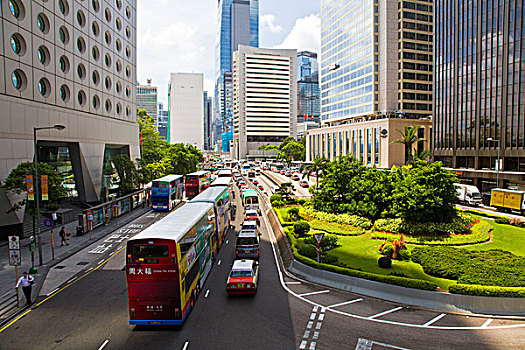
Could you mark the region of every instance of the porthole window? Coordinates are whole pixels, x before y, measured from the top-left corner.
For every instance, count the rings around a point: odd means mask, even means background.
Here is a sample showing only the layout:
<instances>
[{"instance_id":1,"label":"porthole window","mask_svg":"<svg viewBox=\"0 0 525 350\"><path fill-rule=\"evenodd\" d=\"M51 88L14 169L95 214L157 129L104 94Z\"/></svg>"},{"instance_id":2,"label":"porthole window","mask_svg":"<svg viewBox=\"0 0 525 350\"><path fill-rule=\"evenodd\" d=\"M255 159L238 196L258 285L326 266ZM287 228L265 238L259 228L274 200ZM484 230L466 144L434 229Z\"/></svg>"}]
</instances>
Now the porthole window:
<instances>
[{"instance_id":1,"label":"porthole window","mask_svg":"<svg viewBox=\"0 0 525 350\"><path fill-rule=\"evenodd\" d=\"M100 29L98 24L95 20L92 24L92 31L95 36L98 37L100 33Z\"/></svg>"},{"instance_id":2,"label":"porthole window","mask_svg":"<svg viewBox=\"0 0 525 350\"><path fill-rule=\"evenodd\" d=\"M50 60L50 54L48 49L44 46L40 46L37 51L38 60L45 66L46 66L49 64Z\"/></svg>"},{"instance_id":3,"label":"porthole window","mask_svg":"<svg viewBox=\"0 0 525 350\"><path fill-rule=\"evenodd\" d=\"M86 18L83 12L84 11L79 10L77 13L77 22L81 27L85 27L86 23Z\"/></svg>"},{"instance_id":4,"label":"porthole window","mask_svg":"<svg viewBox=\"0 0 525 350\"><path fill-rule=\"evenodd\" d=\"M106 31L105 34L105 42L109 45L111 42L111 35L109 31Z\"/></svg>"},{"instance_id":5,"label":"porthole window","mask_svg":"<svg viewBox=\"0 0 525 350\"><path fill-rule=\"evenodd\" d=\"M40 30L43 34L45 34L49 33L49 30L50 26L49 21L47 17L44 13L40 13L37 17L37 25Z\"/></svg>"},{"instance_id":6,"label":"porthole window","mask_svg":"<svg viewBox=\"0 0 525 350\"><path fill-rule=\"evenodd\" d=\"M119 31L122 29L122 23L120 18L117 18L116 21L116 26Z\"/></svg>"},{"instance_id":7,"label":"porthole window","mask_svg":"<svg viewBox=\"0 0 525 350\"><path fill-rule=\"evenodd\" d=\"M17 55L22 56L25 54L26 50L26 46L25 42L23 38L19 33L16 33L11 36L10 41L11 46L13 50Z\"/></svg>"},{"instance_id":8,"label":"porthole window","mask_svg":"<svg viewBox=\"0 0 525 350\"><path fill-rule=\"evenodd\" d=\"M27 78L23 71L19 69L16 69L12 74L12 81L13 85L16 89L20 91L24 91L27 86Z\"/></svg>"},{"instance_id":9,"label":"porthole window","mask_svg":"<svg viewBox=\"0 0 525 350\"><path fill-rule=\"evenodd\" d=\"M119 10L123 9L122 8L122 0L116 0L116 5Z\"/></svg>"},{"instance_id":10,"label":"porthole window","mask_svg":"<svg viewBox=\"0 0 525 350\"><path fill-rule=\"evenodd\" d=\"M111 22L111 12L109 8L106 8L105 11L105 17L107 22Z\"/></svg>"},{"instance_id":11,"label":"porthole window","mask_svg":"<svg viewBox=\"0 0 525 350\"><path fill-rule=\"evenodd\" d=\"M130 78L131 75L131 71L129 66L127 66L126 69L126 77Z\"/></svg>"},{"instance_id":12,"label":"porthole window","mask_svg":"<svg viewBox=\"0 0 525 350\"><path fill-rule=\"evenodd\" d=\"M105 57L105 63L107 67L110 67L111 65L111 56L108 54L106 54Z\"/></svg>"},{"instance_id":13,"label":"porthole window","mask_svg":"<svg viewBox=\"0 0 525 350\"><path fill-rule=\"evenodd\" d=\"M80 106L85 106L86 102L86 93L82 90L80 90L77 95L77 99Z\"/></svg>"},{"instance_id":14,"label":"porthole window","mask_svg":"<svg viewBox=\"0 0 525 350\"><path fill-rule=\"evenodd\" d=\"M23 20L24 16L25 18L25 13L23 4L18 0L8 0L8 3L9 9L13 17L18 20Z\"/></svg>"},{"instance_id":15,"label":"porthole window","mask_svg":"<svg viewBox=\"0 0 525 350\"><path fill-rule=\"evenodd\" d=\"M66 86L65 84L61 86L59 90L59 94L63 102L68 102L70 98L70 91L67 85Z\"/></svg>"},{"instance_id":16,"label":"porthole window","mask_svg":"<svg viewBox=\"0 0 525 350\"><path fill-rule=\"evenodd\" d=\"M38 89L40 93L43 97L49 97L51 92L51 86L49 81L45 78L41 78L38 83Z\"/></svg>"},{"instance_id":17,"label":"porthole window","mask_svg":"<svg viewBox=\"0 0 525 350\"><path fill-rule=\"evenodd\" d=\"M92 101L93 106L97 111L100 107L100 98L96 95L94 95Z\"/></svg>"},{"instance_id":18,"label":"porthole window","mask_svg":"<svg viewBox=\"0 0 525 350\"><path fill-rule=\"evenodd\" d=\"M129 26L126 26L126 31L125 29L126 35L126 37L129 39L131 35L131 31Z\"/></svg>"},{"instance_id":19,"label":"porthole window","mask_svg":"<svg viewBox=\"0 0 525 350\"><path fill-rule=\"evenodd\" d=\"M106 99L105 104L105 108L107 112L111 112L112 106L111 101L108 99Z\"/></svg>"},{"instance_id":20,"label":"porthole window","mask_svg":"<svg viewBox=\"0 0 525 350\"><path fill-rule=\"evenodd\" d=\"M122 86L121 82L117 82L116 85L116 92L119 94L121 94L122 90Z\"/></svg>"},{"instance_id":21,"label":"porthole window","mask_svg":"<svg viewBox=\"0 0 525 350\"><path fill-rule=\"evenodd\" d=\"M100 9L100 5L99 0L92 0L92 7L95 12L98 13Z\"/></svg>"},{"instance_id":22,"label":"porthole window","mask_svg":"<svg viewBox=\"0 0 525 350\"><path fill-rule=\"evenodd\" d=\"M59 30L59 37L61 42L65 45L67 45L69 42L69 34L67 28L63 26L61 26Z\"/></svg>"},{"instance_id":23,"label":"porthole window","mask_svg":"<svg viewBox=\"0 0 525 350\"><path fill-rule=\"evenodd\" d=\"M130 87L128 85L126 88L126 92L125 90L126 97L130 97L131 91Z\"/></svg>"},{"instance_id":24,"label":"porthole window","mask_svg":"<svg viewBox=\"0 0 525 350\"><path fill-rule=\"evenodd\" d=\"M105 79L105 86L107 90L108 88L108 91L111 87L111 79L108 75Z\"/></svg>"},{"instance_id":25,"label":"porthole window","mask_svg":"<svg viewBox=\"0 0 525 350\"><path fill-rule=\"evenodd\" d=\"M67 16L69 13L69 6L67 0L59 0L58 2L60 13L61 11L62 15Z\"/></svg>"},{"instance_id":26,"label":"porthole window","mask_svg":"<svg viewBox=\"0 0 525 350\"><path fill-rule=\"evenodd\" d=\"M129 6L126 6L126 11L125 9L126 16L129 20L131 17L131 11Z\"/></svg>"},{"instance_id":27,"label":"porthole window","mask_svg":"<svg viewBox=\"0 0 525 350\"><path fill-rule=\"evenodd\" d=\"M119 38L118 40L117 38L116 43L116 48L119 53L122 49L122 44Z\"/></svg>"},{"instance_id":28,"label":"porthole window","mask_svg":"<svg viewBox=\"0 0 525 350\"><path fill-rule=\"evenodd\" d=\"M97 46L93 46L92 51L92 56L95 61L98 61L100 57L100 52Z\"/></svg>"},{"instance_id":29,"label":"porthole window","mask_svg":"<svg viewBox=\"0 0 525 350\"><path fill-rule=\"evenodd\" d=\"M117 72L119 72L120 73L122 69L122 65L120 60L117 60L116 62L116 66Z\"/></svg>"},{"instance_id":30,"label":"porthole window","mask_svg":"<svg viewBox=\"0 0 525 350\"><path fill-rule=\"evenodd\" d=\"M85 66L81 63L77 65L77 71L78 77L82 80L84 80L86 76L86 70Z\"/></svg>"},{"instance_id":31,"label":"porthole window","mask_svg":"<svg viewBox=\"0 0 525 350\"><path fill-rule=\"evenodd\" d=\"M116 111L117 115L121 115L122 109L122 107L120 103L117 103L116 107Z\"/></svg>"},{"instance_id":32,"label":"porthole window","mask_svg":"<svg viewBox=\"0 0 525 350\"><path fill-rule=\"evenodd\" d=\"M59 60L59 62L60 70L65 74L69 73L70 65L68 58L65 56L61 56Z\"/></svg>"},{"instance_id":33,"label":"porthole window","mask_svg":"<svg viewBox=\"0 0 525 350\"><path fill-rule=\"evenodd\" d=\"M80 53L85 53L86 47L86 45L84 39L81 37L80 36L77 40L77 47Z\"/></svg>"},{"instance_id":34,"label":"porthole window","mask_svg":"<svg viewBox=\"0 0 525 350\"><path fill-rule=\"evenodd\" d=\"M92 80L95 85L98 85L100 81L100 73L99 75L98 71L94 70L92 74Z\"/></svg>"},{"instance_id":35,"label":"porthole window","mask_svg":"<svg viewBox=\"0 0 525 350\"><path fill-rule=\"evenodd\" d=\"M131 54L131 50L129 46L126 46L126 51L125 49L126 55L127 56L125 57L130 58Z\"/></svg>"},{"instance_id":36,"label":"porthole window","mask_svg":"<svg viewBox=\"0 0 525 350\"><path fill-rule=\"evenodd\" d=\"M131 112L131 109L128 105L126 108L126 116L129 117Z\"/></svg>"}]
</instances>

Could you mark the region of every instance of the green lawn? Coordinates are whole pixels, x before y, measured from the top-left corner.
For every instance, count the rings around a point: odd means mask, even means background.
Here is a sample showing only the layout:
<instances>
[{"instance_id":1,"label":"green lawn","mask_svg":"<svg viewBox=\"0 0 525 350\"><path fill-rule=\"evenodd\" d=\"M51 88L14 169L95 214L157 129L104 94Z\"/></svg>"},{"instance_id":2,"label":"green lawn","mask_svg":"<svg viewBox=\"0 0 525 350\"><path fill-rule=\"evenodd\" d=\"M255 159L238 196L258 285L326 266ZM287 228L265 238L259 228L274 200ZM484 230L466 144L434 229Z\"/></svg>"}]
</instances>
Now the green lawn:
<instances>
[{"instance_id":1,"label":"green lawn","mask_svg":"<svg viewBox=\"0 0 525 350\"><path fill-rule=\"evenodd\" d=\"M486 222L494 228L492 232L493 234L493 242L467 247L465 249L478 250L502 249L513 253L520 256L525 256L525 229L509 225L502 224L498 224L491 220L486 220Z\"/></svg>"}]
</instances>

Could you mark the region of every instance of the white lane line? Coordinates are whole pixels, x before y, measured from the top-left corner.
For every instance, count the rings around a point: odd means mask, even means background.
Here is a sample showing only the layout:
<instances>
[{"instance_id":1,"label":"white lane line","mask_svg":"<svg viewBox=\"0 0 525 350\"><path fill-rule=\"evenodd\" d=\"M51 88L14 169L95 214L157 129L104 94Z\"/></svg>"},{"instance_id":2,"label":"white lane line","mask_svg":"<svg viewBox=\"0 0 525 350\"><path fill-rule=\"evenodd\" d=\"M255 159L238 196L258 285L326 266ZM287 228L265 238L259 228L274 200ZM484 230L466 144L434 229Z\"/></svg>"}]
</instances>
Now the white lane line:
<instances>
[{"instance_id":1,"label":"white lane line","mask_svg":"<svg viewBox=\"0 0 525 350\"><path fill-rule=\"evenodd\" d=\"M314 320L316 317L316 313L314 312L315 313L311 313L310 318L310 320Z\"/></svg>"},{"instance_id":2,"label":"white lane line","mask_svg":"<svg viewBox=\"0 0 525 350\"><path fill-rule=\"evenodd\" d=\"M323 321L324 319L325 314L320 314L318 319L319 321Z\"/></svg>"},{"instance_id":3,"label":"white lane line","mask_svg":"<svg viewBox=\"0 0 525 350\"><path fill-rule=\"evenodd\" d=\"M313 322L311 321L309 321L307 325L307 329L311 329L313 325Z\"/></svg>"},{"instance_id":4,"label":"white lane line","mask_svg":"<svg viewBox=\"0 0 525 350\"><path fill-rule=\"evenodd\" d=\"M315 350L316 346L316 342L311 342L309 349L310 350Z\"/></svg>"},{"instance_id":5,"label":"white lane line","mask_svg":"<svg viewBox=\"0 0 525 350\"><path fill-rule=\"evenodd\" d=\"M488 326L493 320L489 318L489 319L486 320L481 327L481 328L485 328L488 327Z\"/></svg>"},{"instance_id":6,"label":"white lane line","mask_svg":"<svg viewBox=\"0 0 525 350\"><path fill-rule=\"evenodd\" d=\"M354 303L359 302L363 300L362 298L357 298L359 299L356 299L348 301L335 304L328 306L328 308L332 308L341 306Z\"/></svg>"},{"instance_id":7,"label":"white lane line","mask_svg":"<svg viewBox=\"0 0 525 350\"><path fill-rule=\"evenodd\" d=\"M319 306L315 305L312 310L312 312L316 313L318 311L318 307Z\"/></svg>"},{"instance_id":8,"label":"white lane line","mask_svg":"<svg viewBox=\"0 0 525 350\"><path fill-rule=\"evenodd\" d=\"M218 261L218 266L222 265L221 264L221 260Z\"/></svg>"},{"instance_id":9,"label":"white lane line","mask_svg":"<svg viewBox=\"0 0 525 350\"><path fill-rule=\"evenodd\" d=\"M186 350L188 346L189 342L187 341L186 341L182 349L182 350Z\"/></svg>"},{"instance_id":10,"label":"white lane line","mask_svg":"<svg viewBox=\"0 0 525 350\"><path fill-rule=\"evenodd\" d=\"M326 309L326 307L322 306L321 309L320 313L321 311L321 313L325 313Z\"/></svg>"},{"instance_id":11,"label":"white lane line","mask_svg":"<svg viewBox=\"0 0 525 350\"><path fill-rule=\"evenodd\" d=\"M102 350L109 342L110 341L106 339L98 349L98 350Z\"/></svg>"},{"instance_id":12,"label":"white lane line","mask_svg":"<svg viewBox=\"0 0 525 350\"><path fill-rule=\"evenodd\" d=\"M302 349L306 349L307 341L305 340L303 340L300 345L299 348L299 349L304 350Z\"/></svg>"},{"instance_id":13,"label":"white lane line","mask_svg":"<svg viewBox=\"0 0 525 350\"><path fill-rule=\"evenodd\" d=\"M401 305L400 307L398 307L382 312L368 317L368 319L372 319L383 316L384 315L397 311L401 309L402 309Z\"/></svg>"},{"instance_id":14,"label":"white lane line","mask_svg":"<svg viewBox=\"0 0 525 350\"><path fill-rule=\"evenodd\" d=\"M289 284L295 284L293 285L297 284L301 284L301 282L295 281L288 281L284 283Z\"/></svg>"},{"instance_id":15,"label":"white lane line","mask_svg":"<svg viewBox=\"0 0 525 350\"><path fill-rule=\"evenodd\" d=\"M298 295L301 297L312 295L324 293L327 293L331 291L329 290L323 290L321 291L317 291L311 292L300 294Z\"/></svg>"},{"instance_id":16,"label":"white lane line","mask_svg":"<svg viewBox=\"0 0 525 350\"><path fill-rule=\"evenodd\" d=\"M319 335L319 332L315 331L312 338L313 339L315 340L318 339Z\"/></svg>"},{"instance_id":17,"label":"white lane line","mask_svg":"<svg viewBox=\"0 0 525 350\"><path fill-rule=\"evenodd\" d=\"M305 338L305 339L309 337L310 335L310 331L306 330L304 334L303 333L303 338Z\"/></svg>"},{"instance_id":18,"label":"white lane line","mask_svg":"<svg viewBox=\"0 0 525 350\"><path fill-rule=\"evenodd\" d=\"M78 277L75 277L70 280L66 282L69 283L70 283L76 280Z\"/></svg>"},{"instance_id":19,"label":"white lane line","mask_svg":"<svg viewBox=\"0 0 525 350\"><path fill-rule=\"evenodd\" d=\"M104 259L100 261L99 260L98 265L99 265L105 261L105 259Z\"/></svg>"},{"instance_id":20,"label":"white lane line","mask_svg":"<svg viewBox=\"0 0 525 350\"><path fill-rule=\"evenodd\" d=\"M391 349L400 350L411 350L409 349L393 345L380 342L373 341L368 339L360 338L359 337L355 350L370 350L374 344L377 345L387 348Z\"/></svg>"},{"instance_id":21,"label":"white lane line","mask_svg":"<svg viewBox=\"0 0 525 350\"><path fill-rule=\"evenodd\" d=\"M209 290L207 290L205 296L205 298L207 298L209 294Z\"/></svg>"},{"instance_id":22,"label":"white lane line","mask_svg":"<svg viewBox=\"0 0 525 350\"><path fill-rule=\"evenodd\" d=\"M321 329L322 323L323 322L317 322L315 329L317 330Z\"/></svg>"},{"instance_id":23,"label":"white lane line","mask_svg":"<svg viewBox=\"0 0 525 350\"><path fill-rule=\"evenodd\" d=\"M59 288L57 288L51 291L51 292L46 295L46 296L50 296L51 295L55 292L59 290Z\"/></svg>"},{"instance_id":24,"label":"white lane line","mask_svg":"<svg viewBox=\"0 0 525 350\"><path fill-rule=\"evenodd\" d=\"M447 315L448 314L443 313L439 315L425 323L423 326L428 326L436 322Z\"/></svg>"},{"instance_id":25,"label":"white lane line","mask_svg":"<svg viewBox=\"0 0 525 350\"><path fill-rule=\"evenodd\" d=\"M91 267L85 272L88 272L94 269L92 268L94 267Z\"/></svg>"}]
</instances>

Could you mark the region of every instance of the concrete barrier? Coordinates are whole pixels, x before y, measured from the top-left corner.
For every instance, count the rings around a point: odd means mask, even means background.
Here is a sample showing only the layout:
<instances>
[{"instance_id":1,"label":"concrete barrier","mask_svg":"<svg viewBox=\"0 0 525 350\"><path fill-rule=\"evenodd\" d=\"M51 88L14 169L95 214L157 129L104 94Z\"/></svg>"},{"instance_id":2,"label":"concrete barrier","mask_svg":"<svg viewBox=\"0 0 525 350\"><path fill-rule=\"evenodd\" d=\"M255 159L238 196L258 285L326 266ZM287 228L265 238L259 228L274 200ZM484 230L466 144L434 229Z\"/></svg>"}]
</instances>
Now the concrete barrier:
<instances>
[{"instance_id":1,"label":"concrete barrier","mask_svg":"<svg viewBox=\"0 0 525 350\"><path fill-rule=\"evenodd\" d=\"M397 286L339 274L314 268L297 261L293 260L288 269L289 272L305 280L335 288L381 299L403 304L419 306L443 311L463 313L481 314L488 315L525 316L525 298L483 297L454 294L422 290Z\"/></svg>"}]
</instances>

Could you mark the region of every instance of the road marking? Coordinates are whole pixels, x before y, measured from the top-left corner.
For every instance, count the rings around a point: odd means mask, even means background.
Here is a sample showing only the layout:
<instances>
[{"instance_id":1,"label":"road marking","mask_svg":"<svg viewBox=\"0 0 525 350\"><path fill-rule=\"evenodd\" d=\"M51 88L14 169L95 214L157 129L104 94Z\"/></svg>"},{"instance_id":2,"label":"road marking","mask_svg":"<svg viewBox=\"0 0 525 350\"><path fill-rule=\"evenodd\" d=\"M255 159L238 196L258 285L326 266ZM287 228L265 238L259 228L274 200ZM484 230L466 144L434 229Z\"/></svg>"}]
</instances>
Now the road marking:
<instances>
[{"instance_id":1,"label":"road marking","mask_svg":"<svg viewBox=\"0 0 525 350\"><path fill-rule=\"evenodd\" d=\"M442 313L424 324L423 326L428 326L436 322L447 315L448 314Z\"/></svg>"},{"instance_id":2,"label":"road marking","mask_svg":"<svg viewBox=\"0 0 525 350\"><path fill-rule=\"evenodd\" d=\"M53 290L49 293L45 296L49 296L55 292L59 290L58 286L57 288Z\"/></svg>"},{"instance_id":3,"label":"road marking","mask_svg":"<svg viewBox=\"0 0 525 350\"><path fill-rule=\"evenodd\" d=\"M229 242L229 240L226 240L225 244L228 244Z\"/></svg>"},{"instance_id":4,"label":"road marking","mask_svg":"<svg viewBox=\"0 0 525 350\"><path fill-rule=\"evenodd\" d=\"M311 329L313 325L313 322L311 321L309 321L307 325L307 329Z\"/></svg>"},{"instance_id":5,"label":"road marking","mask_svg":"<svg viewBox=\"0 0 525 350\"><path fill-rule=\"evenodd\" d=\"M486 328L493 320L489 318L489 319L486 320L481 327L482 328Z\"/></svg>"},{"instance_id":6,"label":"road marking","mask_svg":"<svg viewBox=\"0 0 525 350\"><path fill-rule=\"evenodd\" d=\"M288 281L284 283L288 284L301 284L301 282L295 281Z\"/></svg>"},{"instance_id":7,"label":"road marking","mask_svg":"<svg viewBox=\"0 0 525 350\"><path fill-rule=\"evenodd\" d=\"M221 260L218 261L218 266L222 265L221 264Z\"/></svg>"},{"instance_id":8,"label":"road marking","mask_svg":"<svg viewBox=\"0 0 525 350\"><path fill-rule=\"evenodd\" d=\"M104 259L100 261L99 260L98 265L99 265L105 261Z\"/></svg>"},{"instance_id":9,"label":"road marking","mask_svg":"<svg viewBox=\"0 0 525 350\"><path fill-rule=\"evenodd\" d=\"M315 350L316 346L316 342L311 342L309 349L310 350Z\"/></svg>"},{"instance_id":10,"label":"road marking","mask_svg":"<svg viewBox=\"0 0 525 350\"><path fill-rule=\"evenodd\" d=\"M302 349L306 349L307 341L305 340L303 340L300 345L299 348L299 349L304 350Z\"/></svg>"},{"instance_id":11,"label":"road marking","mask_svg":"<svg viewBox=\"0 0 525 350\"><path fill-rule=\"evenodd\" d=\"M319 336L319 332L315 331L317 332L314 332L312 339L316 340L316 338L317 340Z\"/></svg>"},{"instance_id":12,"label":"road marking","mask_svg":"<svg viewBox=\"0 0 525 350\"><path fill-rule=\"evenodd\" d=\"M372 319L383 316L384 315L397 311L401 309L402 309L401 305L400 307L398 307L382 312L368 317L368 319Z\"/></svg>"},{"instance_id":13,"label":"road marking","mask_svg":"<svg viewBox=\"0 0 525 350\"><path fill-rule=\"evenodd\" d=\"M318 307L316 304L313 308L312 312L317 312L318 311Z\"/></svg>"},{"instance_id":14,"label":"road marking","mask_svg":"<svg viewBox=\"0 0 525 350\"><path fill-rule=\"evenodd\" d=\"M98 349L98 350L102 350L109 342L110 341L106 339L103 343Z\"/></svg>"},{"instance_id":15,"label":"road marking","mask_svg":"<svg viewBox=\"0 0 525 350\"><path fill-rule=\"evenodd\" d=\"M327 293L331 291L329 290L323 290L321 291L317 291L311 292L300 294L298 295L301 297L312 295L324 293Z\"/></svg>"},{"instance_id":16,"label":"road marking","mask_svg":"<svg viewBox=\"0 0 525 350\"><path fill-rule=\"evenodd\" d=\"M320 314L318 319L319 321L323 321L324 319L325 314Z\"/></svg>"},{"instance_id":17,"label":"road marking","mask_svg":"<svg viewBox=\"0 0 525 350\"><path fill-rule=\"evenodd\" d=\"M321 328L322 324L322 322L317 322L315 329L319 330Z\"/></svg>"},{"instance_id":18,"label":"road marking","mask_svg":"<svg viewBox=\"0 0 525 350\"><path fill-rule=\"evenodd\" d=\"M409 349L393 345L380 342L373 341L368 339L360 338L359 337L357 344L355 348L355 350L371 350L373 345L378 345L387 348L398 350L411 350Z\"/></svg>"},{"instance_id":19,"label":"road marking","mask_svg":"<svg viewBox=\"0 0 525 350\"><path fill-rule=\"evenodd\" d=\"M316 317L316 313L314 312L315 313L311 313L310 318L310 320L314 320Z\"/></svg>"},{"instance_id":20,"label":"road marking","mask_svg":"<svg viewBox=\"0 0 525 350\"><path fill-rule=\"evenodd\" d=\"M188 346L189 342L187 340L184 345L182 350L186 350Z\"/></svg>"},{"instance_id":21,"label":"road marking","mask_svg":"<svg viewBox=\"0 0 525 350\"><path fill-rule=\"evenodd\" d=\"M303 338L308 338L310 335L310 331L306 330L303 336Z\"/></svg>"},{"instance_id":22,"label":"road marking","mask_svg":"<svg viewBox=\"0 0 525 350\"><path fill-rule=\"evenodd\" d=\"M88 272L94 269L92 268L94 267L91 267L85 272Z\"/></svg>"},{"instance_id":23,"label":"road marking","mask_svg":"<svg viewBox=\"0 0 525 350\"><path fill-rule=\"evenodd\" d=\"M16 318L1 329L0 328L0 333L2 332L16 322L20 319L22 318L30 312L32 311L32 309L28 309L28 310Z\"/></svg>"},{"instance_id":24,"label":"road marking","mask_svg":"<svg viewBox=\"0 0 525 350\"><path fill-rule=\"evenodd\" d=\"M362 298L357 298L359 299L356 299L340 303L335 304L328 306L328 308L332 308L341 306L354 303L359 302L363 300Z\"/></svg>"},{"instance_id":25,"label":"road marking","mask_svg":"<svg viewBox=\"0 0 525 350\"><path fill-rule=\"evenodd\" d=\"M207 298L209 294L209 290L207 290L205 296L205 298Z\"/></svg>"},{"instance_id":26,"label":"road marking","mask_svg":"<svg viewBox=\"0 0 525 350\"><path fill-rule=\"evenodd\" d=\"M65 283L70 283L76 280L78 277L75 276L75 277Z\"/></svg>"}]
</instances>

